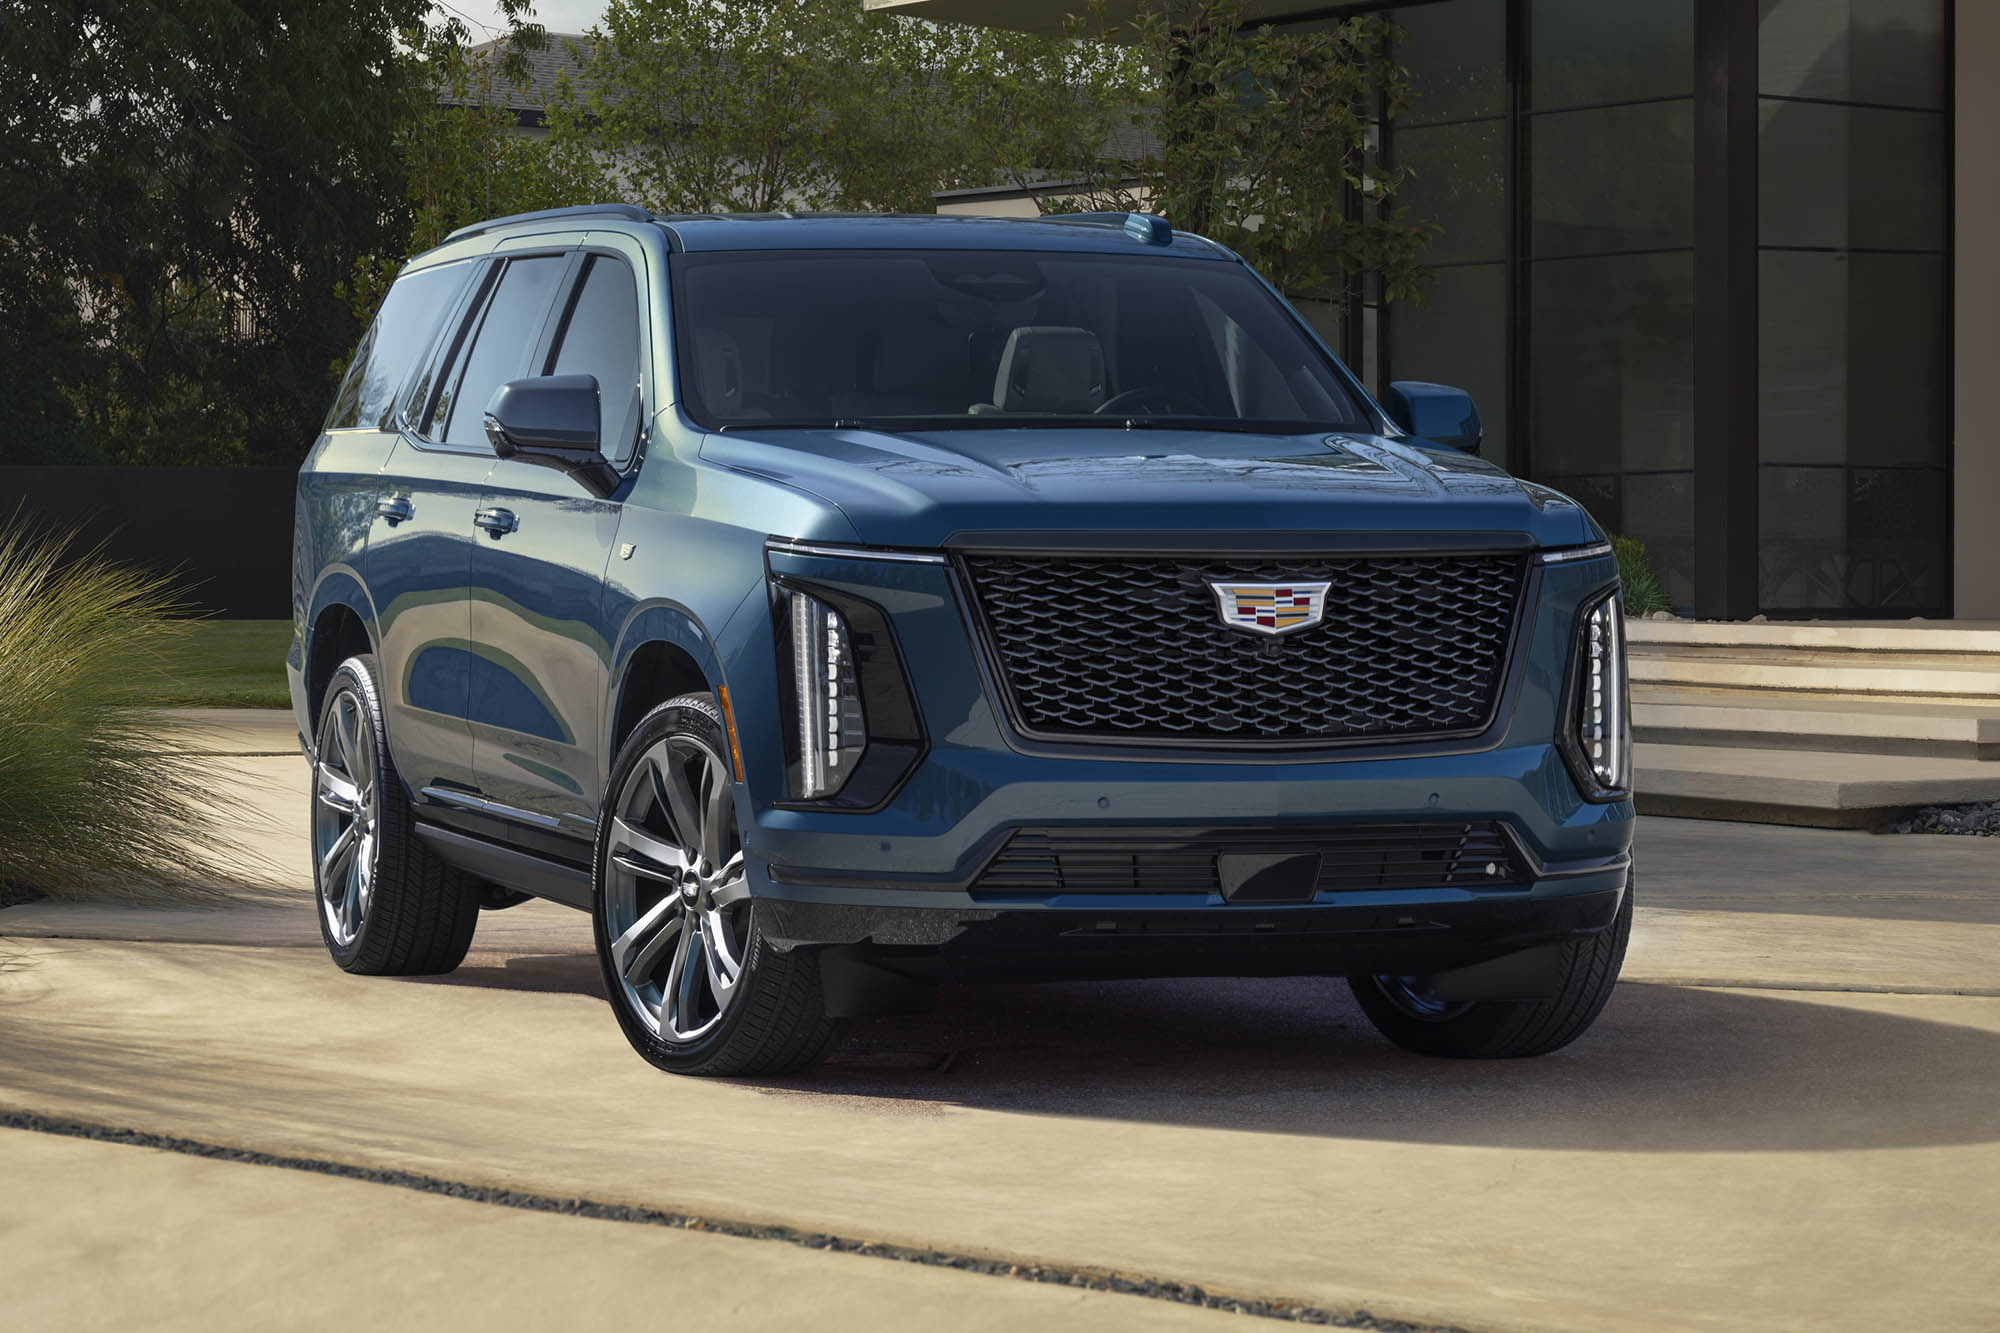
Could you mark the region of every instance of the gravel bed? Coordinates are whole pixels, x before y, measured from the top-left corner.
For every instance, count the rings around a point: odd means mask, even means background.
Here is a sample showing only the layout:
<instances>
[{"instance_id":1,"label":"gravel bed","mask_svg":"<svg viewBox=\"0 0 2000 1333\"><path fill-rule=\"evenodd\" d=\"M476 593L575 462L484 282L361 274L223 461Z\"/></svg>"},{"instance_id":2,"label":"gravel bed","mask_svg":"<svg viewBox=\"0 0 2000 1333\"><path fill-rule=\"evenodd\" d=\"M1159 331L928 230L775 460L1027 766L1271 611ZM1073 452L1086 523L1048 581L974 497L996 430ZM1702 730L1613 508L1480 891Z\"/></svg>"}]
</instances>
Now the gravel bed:
<instances>
[{"instance_id":1,"label":"gravel bed","mask_svg":"<svg viewBox=\"0 0 2000 1333\"><path fill-rule=\"evenodd\" d=\"M1921 833L2000 837L2000 800L1995 802L1964 805L1928 807L1917 811L1909 818L1893 824L1889 830L1894 833Z\"/></svg>"}]
</instances>

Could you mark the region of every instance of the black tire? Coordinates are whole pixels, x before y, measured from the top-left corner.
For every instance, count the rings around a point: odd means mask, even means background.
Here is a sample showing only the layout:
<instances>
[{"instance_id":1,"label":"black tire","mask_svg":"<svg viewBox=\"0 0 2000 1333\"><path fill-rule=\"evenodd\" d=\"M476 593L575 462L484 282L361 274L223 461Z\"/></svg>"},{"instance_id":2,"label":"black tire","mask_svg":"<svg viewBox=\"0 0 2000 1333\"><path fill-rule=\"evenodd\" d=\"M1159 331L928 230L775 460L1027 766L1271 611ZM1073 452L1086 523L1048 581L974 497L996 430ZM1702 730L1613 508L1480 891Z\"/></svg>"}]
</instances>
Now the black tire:
<instances>
[{"instance_id":1,"label":"black tire","mask_svg":"<svg viewBox=\"0 0 2000 1333\"><path fill-rule=\"evenodd\" d=\"M1633 915L1633 882L1629 874L1623 901L1612 926L1596 934L1574 939L1562 945L1563 982L1557 994L1544 1000L1425 1003L1421 978L1353 977L1348 981L1357 1001L1379 1032L1403 1049L1428 1056L1469 1059L1500 1059L1538 1056L1559 1049L1583 1034L1596 1020L1613 992L1627 947Z\"/></svg>"},{"instance_id":2,"label":"black tire","mask_svg":"<svg viewBox=\"0 0 2000 1333\"><path fill-rule=\"evenodd\" d=\"M480 900L478 882L437 858L414 834L415 816L387 743L376 662L372 655L355 655L333 672L317 724L315 751L322 758L314 773L312 822L315 898L323 941L336 964L349 973L369 975L431 975L452 972L465 957L478 920ZM327 856L329 830L345 830L356 821L343 811L328 775L347 776L358 766L373 788L373 809L359 821L366 833L355 836L348 859L331 865ZM355 906L351 914L339 910L331 895L336 891ZM358 881L367 885L348 898L345 892Z\"/></svg>"},{"instance_id":3,"label":"black tire","mask_svg":"<svg viewBox=\"0 0 2000 1333\"><path fill-rule=\"evenodd\" d=\"M600 813L593 865L593 930L607 994L622 1030L635 1050L655 1066L672 1073L709 1076L766 1076L798 1072L820 1061L839 1040L845 1025L826 1015L817 954L811 950L778 951L758 929L756 900L747 897L747 879L730 880L736 895L725 908L685 909L679 920L704 919L697 940L727 913L728 949L741 961L734 986L705 1029L689 1039L676 1039L666 1014L667 986L657 978L674 964L664 949L651 950L653 963L641 982L629 982L614 959L614 929L627 932L626 914L637 920L642 894L653 912L679 892L691 903L713 902L702 888L686 889L687 876L633 875L613 864L614 840L631 836L614 826L634 827L627 816L664 843L678 843L669 812L657 801L645 817L635 812L631 801L647 802L641 782L662 790L652 774L681 747L707 755L728 776L730 751L720 711L710 694L685 694L654 707L636 726L614 761ZM740 857L740 840L729 786L718 797L716 829ZM720 855L714 883L724 881L729 858ZM629 957L650 951L628 943ZM632 849L620 846L619 851L629 865ZM647 1001L654 989L661 994L656 1006Z\"/></svg>"}]
</instances>

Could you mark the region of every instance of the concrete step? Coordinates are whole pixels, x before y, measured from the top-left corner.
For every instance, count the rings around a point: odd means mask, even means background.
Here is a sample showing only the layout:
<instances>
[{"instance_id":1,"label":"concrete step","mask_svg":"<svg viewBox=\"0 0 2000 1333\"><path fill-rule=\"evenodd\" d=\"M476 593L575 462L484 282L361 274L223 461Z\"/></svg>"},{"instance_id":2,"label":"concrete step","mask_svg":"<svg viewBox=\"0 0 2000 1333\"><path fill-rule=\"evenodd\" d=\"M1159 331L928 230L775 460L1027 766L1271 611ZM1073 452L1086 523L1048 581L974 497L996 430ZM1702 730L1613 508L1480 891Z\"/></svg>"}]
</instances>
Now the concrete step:
<instances>
[{"instance_id":1,"label":"concrete step","mask_svg":"<svg viewBox=\"0 0 2000 1333\"><path fill-rule=\"evenodd\" d=\"M1680 620L1631 619L1627 623L1629 641L1634 647L1663 645L1753 649L1822 649L1842 651L1984 654L2000 658L2000 626L1984 622L1941 621L1909 622L1704 622Z\"/></svg>"},{"instance_id":2,"label":"concrete step","mask_svg":"<svg viewBox=\"0 0 2000 1333\"><path fill-rule=\"evenodd\" d=\"M1837 827L1867 827L1886 823L1901 812L1920 806L2000 800L2000 764L1964 759L1809 750L1673 744L1641 742L1635 750L1637 804L1642 813Z\"/></svg>"},{"instance_id":3,"label":"concrete step","mask_svg":"<svg viewBox=\"0 0 2000 1333\"><path fill-rule=\"evenodd\" d=\"M2000 762L2000 701L1939 701L1775 691L1711 690L1640 684L1633 690L1634 735L1641 741L1703 746L1724 746L1928 756Z\"/></svg>"},{"instance_id":4,"label":"concrete step","mask_svg":"<svg viewBox=\"0 0 2000 1333\"><path fill-rule=\"evenodd\" d=\"M1880 653L1841 650L1781 649L1751 655L1743 650L1700 647L1634 646L1629 659L1633 683L1755 690L1772 690L1945 699L2000 699L2000 657L1988 659L1984 654Z\"/></svg>"}]
</instances>

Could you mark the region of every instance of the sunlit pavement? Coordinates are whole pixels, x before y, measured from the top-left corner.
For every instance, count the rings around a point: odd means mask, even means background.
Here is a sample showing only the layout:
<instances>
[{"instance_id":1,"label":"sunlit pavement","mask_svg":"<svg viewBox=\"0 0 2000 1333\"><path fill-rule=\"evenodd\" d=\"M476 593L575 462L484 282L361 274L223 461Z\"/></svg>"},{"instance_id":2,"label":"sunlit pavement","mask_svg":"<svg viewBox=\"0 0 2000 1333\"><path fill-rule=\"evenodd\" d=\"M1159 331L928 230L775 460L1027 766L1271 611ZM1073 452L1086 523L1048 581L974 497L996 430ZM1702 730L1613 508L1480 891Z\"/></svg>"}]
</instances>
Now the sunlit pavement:
<instances>
[{"instance_id":1,"label":"sunlit pavement","mask_svg":"<svg viewBox=\"0 0 2000 1333\"><path fill-rule=\"evenodd\" d=\"M664 1077L629 1053L601 999L584 917L543 903L490 915L459 973L427 982L348 979L322 956L304 883L304 766L295 758L235 758L217 765L271 822L244 839L291 884L272 901L206 909L20 907L1 913L0 1108L356 1167L996 1259L1199 1285L1210 1292L1475 1329L1996 1327L2000 1314L2000 845L1984 839L1913 838L1656 820L1641 825L1640 912L1625 980L1599 1026L1569 1050L1535 1061L1467 1065L1403 1056L1373 1034L1336 981L1193 981L962 990L930 1016L868 1022L822 1071L778 1083L715 1083ZM379 1327L555 1326L668 1316L680 1327L1211 1326L1247 1316L758 1240L520 1211L382 1184L20 1131L0 1131L0 1275L13 1328L332 1326L360 1309Z\"/></svg>"}]
</instances>

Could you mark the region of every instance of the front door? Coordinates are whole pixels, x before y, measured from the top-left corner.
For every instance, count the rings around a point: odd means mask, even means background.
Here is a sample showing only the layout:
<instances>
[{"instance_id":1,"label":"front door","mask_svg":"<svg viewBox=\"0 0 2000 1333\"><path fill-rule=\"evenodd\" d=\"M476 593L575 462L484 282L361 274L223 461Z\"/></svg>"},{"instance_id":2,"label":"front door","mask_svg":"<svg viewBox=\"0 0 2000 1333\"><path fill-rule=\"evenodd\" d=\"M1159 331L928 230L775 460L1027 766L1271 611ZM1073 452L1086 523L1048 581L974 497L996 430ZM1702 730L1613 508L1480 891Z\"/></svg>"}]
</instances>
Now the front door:
<instances>
[{"instance_id":1,"label":"front door","mask_svg":"<svg viewBox=\"0 0 2000 1333\"><path fill-rule=\"evenodd\" d=\"M519 812L531 828L580 843L568 851L587 858L606 760L607 693L615 627L605 622L604 578L616 551L621 505L598 497L562 472L517 461L498 462L480 503L492 526L476 545L471 629L482 659L473 683L471 718L479 782L490 800ZM618 255L599 252L583 256L535 364L535 374L590 374L599 382L601 447L621 469L633 456L641 412L639 291L632 265Z\"/></svg>"}]
</instances>

